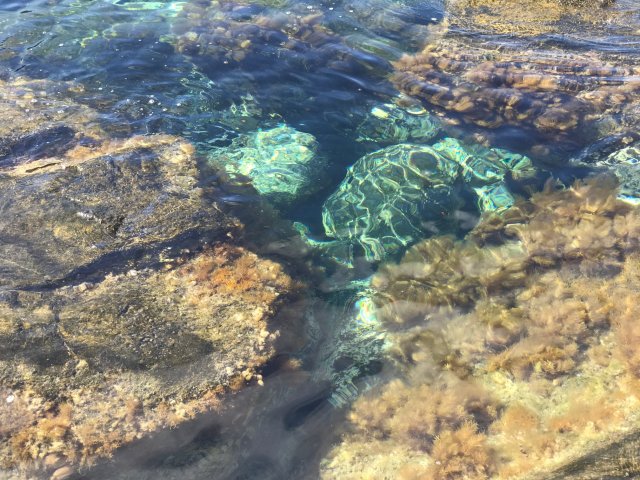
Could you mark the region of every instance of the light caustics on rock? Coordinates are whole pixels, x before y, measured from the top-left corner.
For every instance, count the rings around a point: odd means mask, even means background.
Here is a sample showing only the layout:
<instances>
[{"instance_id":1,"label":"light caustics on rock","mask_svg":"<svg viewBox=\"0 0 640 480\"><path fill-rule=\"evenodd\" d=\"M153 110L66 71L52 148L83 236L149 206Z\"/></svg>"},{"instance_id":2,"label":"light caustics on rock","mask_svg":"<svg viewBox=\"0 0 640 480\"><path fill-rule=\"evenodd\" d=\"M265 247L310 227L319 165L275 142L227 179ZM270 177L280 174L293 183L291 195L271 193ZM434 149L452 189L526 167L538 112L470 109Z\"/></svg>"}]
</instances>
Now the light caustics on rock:
<instances>
[{"instance_id":1,"label":"light caustics on rock","mask_svg":"<svg viewBox=\"0 0 640 480\"><path fill-rule=\"evenodd\" d=\"M305 225L297 224L299 230L312 245L325 250L338 261L351 266L355 247L361 248L367 261L375 262L396 254L427 235L450 230L455 222L455 212L462 207L461 186L476 194L479 211L501 210L510 206L514 199L504 182L506 175L523 178L536 174L528 157L498 149L488 149L477 145L467 146L452 138L447 138L431 146L412 144L393 145L364 156L348 169L347 175L338 188L324 203L322 217L326 236L336 239L325 242L315 241L309 237Z\"/></svg>"},{"instance_id":2,"label":"light caustics on rock","mask_svg":"<svg viewBox=\"0 0 640 480\"><path fill-rule=\"evenodd\" d=\"M326 162L317 151L317 142L312 135L298 131L286 125L282 125L273 129L261 130L251 134L242 135L236 138L229 147L214 149L209 154L210 163L226 174L228 183L242 184L245 178L259 194L274 204L285 207L301 201L321 189L323 185L323 168Z\"/></svg>"}]
</instances>

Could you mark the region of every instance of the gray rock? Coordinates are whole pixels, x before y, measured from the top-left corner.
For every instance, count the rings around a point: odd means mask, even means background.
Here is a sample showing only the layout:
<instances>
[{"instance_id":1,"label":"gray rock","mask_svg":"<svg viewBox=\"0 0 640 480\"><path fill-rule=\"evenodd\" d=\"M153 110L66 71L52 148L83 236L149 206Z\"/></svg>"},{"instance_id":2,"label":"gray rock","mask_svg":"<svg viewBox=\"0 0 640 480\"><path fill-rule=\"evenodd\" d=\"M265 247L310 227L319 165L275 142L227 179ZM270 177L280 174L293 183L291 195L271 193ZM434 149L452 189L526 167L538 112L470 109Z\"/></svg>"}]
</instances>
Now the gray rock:
<instances>
[{"instance_id":1,"label":"gray rock","mask_svg":"<svg viewBox=\"0 0 640 480\"><path fill-rule=\"evenodd\" d=\"M0 169L0 203L3 213L0 219L0 286L12 288L60 280L98 260L108 261L109 265L126 260L128 255L150 245L178 240L196 232L211 232L211 239L219 238L230 231L233 222L220 211L211 200L205 199L199 186L193 148L187 142L171 136L135 137L125 141L112 141L95 148L77 147L64 157L44 158Z\"/></svg>"}]
</instances>

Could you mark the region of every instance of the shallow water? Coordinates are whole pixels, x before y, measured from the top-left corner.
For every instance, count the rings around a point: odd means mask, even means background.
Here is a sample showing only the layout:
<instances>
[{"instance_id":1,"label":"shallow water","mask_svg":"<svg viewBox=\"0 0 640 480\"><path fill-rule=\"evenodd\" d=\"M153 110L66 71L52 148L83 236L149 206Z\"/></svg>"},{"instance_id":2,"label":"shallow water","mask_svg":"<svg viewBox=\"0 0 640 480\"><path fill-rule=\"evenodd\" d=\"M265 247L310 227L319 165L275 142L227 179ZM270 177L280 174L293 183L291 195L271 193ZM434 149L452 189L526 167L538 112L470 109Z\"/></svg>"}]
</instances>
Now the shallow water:
<instances>
[{"instance_id":1,"label":"shallow water","mask_svg":"<svg viewBox=\"0 0 640 480\"><path fill-rule=\"evenodd\" d=\"M125 415L133 434L122 440L112 436L108 450L72 421L39 437L15 440L14 414L0 412L0 455L6 478L176 478L203 479L358 478L358 454L334 453L343 440L360 442L363 404L397 377L412 385L417 374L437 375L406 351L408 343L439 356L439 341L420 338L421 321L442 329L445 337L474 309L457 298L449 302L450 328L414 289L436 288L438 280L410 283L421 261L409 258L402 272L370 281L382 262L398 262L412 245L446 233L462 240L483 214L502 213L519 198L527 198L552 181L565 185L603 171L619 175L621 198L638 204L637 149L617 164L610 155L638 142L640 135L640 4L634 0L618 0L606 8L568 7L533 16L511 5L515 18L505 17L504 1L380 0L264 1L6 0L0 5L0 107L9 112L0 137L0 167L7 188L22 189L38 202L15 213L13 196L2 201L22 230L1 227L2 256L21 262L24 249L34 262L16 269L3 259L0 298L19 317L20 329L0 328L0 342L6 343L0 387L11 405L36 373L78 361L114 376L149 374L154 389ZM180 328L162 323L162 316L132 343L121 333L147 318L118 295L90 299L116 278L143 295L165 271L190 279L189 261L219 244L241 248L280 265L301 289L268 301L269 319L256 328L274 345L255 365L232 364L216 404L155 427L143 426L139 411L202 397L204 364L197 357L214 353L222 338L201 345L202 324L167 349L181 349L176 365L161 343L145 353L155 328L170 339ZM47 419L62 417L61 404L80 405L96 385L83 385L82 374L68 366L60 383L34 392ZM127 154L119 141L154 134L179 136L194 145L193 166L174 172L152 141ZM266 296L282 287L252 273L214 277L233 255L193 279L193 286L210 276L242 298L218 311L230 317L246 293ZM126 325L113 327L113 339L95 347L91 335L110 337L110 328L79 321L84 307L96 317L115 306ZM88 245L74 245L78 219L99 218L99 226L120 243L112 247L91 229ZM151 198L136 216L142 227L116 211L128 200L127 181ZM493 466L469 472L455 471L439 478L530 478ZM438 474L389 468L385 463L371 478L436 478ZM223 231L205 223L218 216L189 208L200 201L240 225ZM587 275L601 275L614 255L621 266L634 249L624 246L615 255L601 254ZM568 276L561 256L521 269L533 279L552 264ZM476 418L480 434L493 435L508 402L502 402L486 425ZM192 295L172 276L165 294L174 304ZM506 277L477 295L485 300L504 288L526 288ZM395 430L364 426L364 438L395 440ZM26 331L50 310L41 346ZM544 379L557 386L586 374L568 369ZM82 158L102 149L107 167L83 167ZM49 208L71 223L43 230ZM481 249L517 236L510 231L483 238ZM582 352L611 340L604 335L574 347ZM612 441L638 430L635 421L611 434ZM83 333L79 347L63 339L74 327ZM604 212L603 219L623 218L626 206ZM415 451L430 455L437 434ZM593 260L578 246L570 261ZM182 391L172 390L174 380L192 376ZM455 362L444 355L439 368L455 371ZM173 221L183 216L197 224L174 227ZM84 189L85 175L105 175ZM46 339L62 337L51 355ZM187 200L186 212L165 202ZM29 235L52 236L30 246ZM383 317L396 307L396 324ZM127 349L143 352L129 363ZM85 202L86 209L72 213L76 201ZM420 337L399 340L398 330ZM181 316L195 301L175 308ZM486 259L473 268L494 268ZM80 390L64 394L65 382ZM43 176L23 182L41 168ZM396 144L412 143L405 154ZM149 171L165 175L144 180ZM59 175L56 158L66 162ZM486 340L485 351L499 348ZM449 380L442 389L457 389Z\"/></svg>"}]
</instances>

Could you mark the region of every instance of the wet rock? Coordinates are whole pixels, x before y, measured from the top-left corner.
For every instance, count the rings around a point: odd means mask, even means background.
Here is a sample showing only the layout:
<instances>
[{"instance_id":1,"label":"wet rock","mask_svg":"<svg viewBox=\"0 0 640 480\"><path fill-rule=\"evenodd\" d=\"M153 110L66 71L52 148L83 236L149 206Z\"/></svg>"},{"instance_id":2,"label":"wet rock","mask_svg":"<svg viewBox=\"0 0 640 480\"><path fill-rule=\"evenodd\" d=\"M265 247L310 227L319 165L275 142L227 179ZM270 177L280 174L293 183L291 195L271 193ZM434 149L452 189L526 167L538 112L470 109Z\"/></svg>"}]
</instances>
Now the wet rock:
<instances>
[{"instance_id":1,"label":"wet rock","mask_svg":"<svg viewBox=\"0 0 640 480\"><path fill-rule=\"evenodd\" d=\"M0 338L0 384L4 395L0 407L3 431L0 441L0 463L5 471L13 469L35 473L49 470L54 477L107 455L117 448L162 428L176 425L218 406L225 391L235 391L247 383L261 381L256 370L273 355L278 326L266 323L277 307L296 286L278 263L262 259L242 248L219 244L172 268L157 271L149 269L109 276L85 289L65 287L42 293L20 291L11 303L1 303ZM11 417L21 420L5 424Z\"/></svg>"},{"instance_id":2,"label":"wet rock","mask_svg":"<svg viewBox=\"0 0 640 480\"><path fill-rule=\"evenodd\" d=\"M312 135L298 131L286 125L282 125L272 129L262 130L236 138L229 147L214 150L209 155L210 163L225 173L231 183L240 184L248 179L256 192L278 206L289 206L321 189L325 179L323 173L325 162L322 156L317 152L318 144Z\"/></svg>"},{"instance_id":3,"label":"wet rock","mask_svg":"<svg viewBox=\"0 0 640 480\"><path fill-rule=\"evenodd\" d=\"M617 198L616 182L610 176L592 179L568 189L548 188L498 215L489 215L463 240L438 236L415 245L398 264L388 263L371 279L376 318L387 327L388 357L396 376L361 396L352 407L343 438L321 465L321 478L352 479L364 477L440 479L445 478L501 479L584 478L626 478L638 474L639 357L635 344L638 333L636 296L640 286L639 209Z\"/></svg>"},{"instance_id":4,"label":"wet rock","mask_svg":"<svg viewBox=\"0 0 640 480\"><path fill-rule=\"evenodd\" d=\"M419 98L429 107L444 114L449 123L466 123L482 129L482 134L492 137L495 143L509 142L514 128L523 132L518 150L529 148L530 153L547 162L566 160L566 150L580 148L605 136L634 129L632 112L636 109L639 88L638 75L640 63L636 57L609 57L595 53L563 52L534 42L530 48L518 41L500 38L480 40L471 36L466 38L452 32L432 42L419 54L404 57L395 63L394 83L404 93Z\"/></svg>"},{"instance_id":5,"label":"wet rock","mask_svg":"<svg viewBox=\"0 0 640 480\"><path fill-rule=\"evenodd\" d=\"M324 203L322 217L326 236L336 240L323 242L310 239L305 225L295 224L311 245L327 250L335 260L351 266L354 256L354 247L362 250L367 261L374 262L393 256L420 239L438 232L456 230L456 212L462 208L462 189L466 188L477 196L479 211L503 210L515 201L504 182L507 173L517 177L525 178L534 174L534 168L527 157L499 149L489 149L476 145L466 145L452 138L446 138L432 146L409 144L393 145L364 156L349 168L346 177L337 189Z\"/></svg>"},{"instance_id":6,"label":"wet rock","mask_svg":"<svg viewBox=\"0 0 640 480\"><path fill-rule=\"evenodd\" d=\"M44 157L61 156L75 146L93 144L106 137L99 124L99 115L93 110L72 100L72 96L82 94L82 87L72 83L53 82L45 80L33 80L20 77L14 78L10 76L0 81L0 98L2 105L0 109L4 120L0 129L0 168Z\"/></svg>"},{"instance_id":7,"label":"wet rock","mask_svg":"<svg viewBox=\"0 0 640 480\"><path fill-rule=\"evenodd\" d=\"M233 221L221 213L212 200L206 198L199 187L193 147L179 138L167 136L152 136L109 141L97 146L77 146L62 156L24 162L14 167L5 167L0 172L0 198L5 214L0 222L0 270L2 274L1 286L10 287L40 284L61 280L97 262L104 262L111 267L124 264L133 254L148 246L171 242L200 233L209 232L211 240L225 236L233 227Z\"/></svg>"}]
</instances>

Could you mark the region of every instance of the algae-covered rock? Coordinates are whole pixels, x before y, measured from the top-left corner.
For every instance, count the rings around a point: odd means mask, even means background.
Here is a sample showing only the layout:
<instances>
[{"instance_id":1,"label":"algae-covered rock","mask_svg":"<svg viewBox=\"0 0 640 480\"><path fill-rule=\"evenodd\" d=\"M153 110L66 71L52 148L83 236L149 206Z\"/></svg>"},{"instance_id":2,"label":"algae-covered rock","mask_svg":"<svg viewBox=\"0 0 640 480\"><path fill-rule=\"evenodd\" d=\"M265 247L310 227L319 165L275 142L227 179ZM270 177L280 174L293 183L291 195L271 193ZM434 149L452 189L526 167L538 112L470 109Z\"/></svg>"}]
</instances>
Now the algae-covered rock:
<instances>
[{"instance_id":1,"label":"algae-covered rock","mask_svg":"<svg viewBox=\"0 0 640 480\"><path fill-rule=\"evenodd\" d=\"M431 146L410 144L393 145L364 156L349 168L346 177L337 189L324 203L322 214L326 236L336 240L328 242L309 241L316 246L330 250L336 260L351 264L354 246L361 248L368 261L379 261L398 252L426 236L447 229L446 220L462 206L460 183L477 195L479 210L500 210L510 206L514 199L503 183L507 172L524 177L533 174L534 170L528 158L499 149L488 149L478 146L467 147L453 138L447 138ZM303 224L296 227L306 236L307 232Z\"/></svg>"},{"instance_id":2,"label":"algae-covered rock","mask_svg":"<svg viewBox=\"0 0 640 480\"><path fill-rule=\"evenodd\" d=\"M82 94L83 90L81 86L72 83L54 82L46 80L34 80L21 77L14 78L8 77L0 80L0 111L4 119L0 127L0 167L10 166L22 162L49 156L58 156L79 145L92 145L106 137L99 124L99 115L93 110L72 100L72 96Z\"/></svg>"},{"instance_id":3,"label":"algae-covered rock","mask_svg":"<svg viewBox=\"0 0 640 480\"><path fill-rule=\"evenodd\" d=\"M310 134L298 131L286 125L256 132L237 137L229 147L217 149L208 155L212 165L226 173L231 183L242 183L248 179L258 193L276 205L289 206L302 198L318 191L323 185L325 163L322 156L317 152L318 145L314 137Z\"/></svg>"},{"instance_id":4,"label":"algae-covered rock","mask_svg":"<svg viewBox=\"0 0 640 480\"><path fill-rule=\"evenodd\" d=\"M239 388L249 381L263 381L255 370L274 354L273 342L277 335L277 326L268 326L267 321L280 301L295 286L278 263L261 259L245 249L221 244L162 271L146 269L108 276L100 282L78 284L40 293L14 290L1 299L0 334L0 388L3 394L0 410L3 428L0 444L0 463L4 471L43 472L52 469L51 464L81 466L110 454L114 449L161 428L176 425L218 405L223 392Z\"/></svg>"},{"instance_id":5,"label":"algae-covered rock","mask_svg":"<svg viewBox=\"0 0 640 480\"><path fill-rule=\"evenodd\" d=\"M452 123L466 123L483 129L481 133L500 145L503 134L505 141L512 140L516 131L521 145L545 161L567 160L566 149L580 148L614 133L637 131L633 113L637 107L640 65L638 57L634 55L610 57L605 54L561 51L541 43L526 44L510 39L486 37L483 41L473 36L464 37L452 31L430 43L418 54L405 56L395 63L394 83L402 92L420 99L430 108L445 114L446 119Z\"/></svg>"},{"instance_id":6,"label":"algae-covered rock","mask_svg":"<svg viewBox=\"0 0 640 480\"><path fill-rule=\"evenodd\" d=\"M466 27L486 30L497 33L528 35L537 35L549 33L576 31L600 23L609 16L618 13L609 9L616 0L449 0L448 4L451 21Z\"/></svg>"},{"instance_id":7,"label":"algae-covered rock","mask_svg":"<svg viewBox=\"0 0 640 480\"><path fill-rule=\"evenodd\" d=\"M563 478L624 478L640 474L637 447L640 412L638 354L637 295L640 290L639 209L618 199L615 184L610 177L588 181L565 190L548 189L502 213L489 215L463 242L446 237L433 238L415 245L398 264L386 264L371 280L377 319L387 326L388 354L396 368L396 377L358 399L349 414L351 426L321 466L321 478L522 479Z\"/></svg>"},{"instance_id":8,"label":"algae-covered rock","mask_svg":"<svg viewBox=\"0 0 640 480\"><path fill-rule=\"evenodd\" d=\"M117 141L107 141L99 146L77 146L62 156L30 161L0 170L0 199L4 212L0 225L0 285L10 287L40 284L62 279L98 261L118 263L147 246L178 240L198 232L210 232L212 239L221 237L233 228L233 221L221 213L212 200L206 199L199 187L193 147L185 141L172 136L149 136Z\"/></svg>"}]
</instances>

